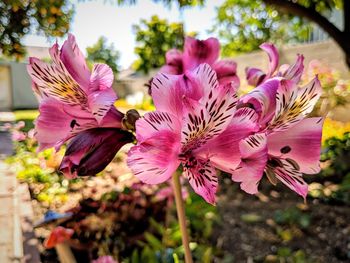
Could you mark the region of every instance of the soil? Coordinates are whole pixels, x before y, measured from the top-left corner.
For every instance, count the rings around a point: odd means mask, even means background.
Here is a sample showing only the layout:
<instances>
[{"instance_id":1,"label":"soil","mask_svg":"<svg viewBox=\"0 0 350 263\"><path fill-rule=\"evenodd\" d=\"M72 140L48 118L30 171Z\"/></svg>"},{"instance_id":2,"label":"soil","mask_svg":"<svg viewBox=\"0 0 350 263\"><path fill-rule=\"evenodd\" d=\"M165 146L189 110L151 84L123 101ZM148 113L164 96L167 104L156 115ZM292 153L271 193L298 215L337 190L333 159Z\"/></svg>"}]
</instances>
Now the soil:
<instances>
[{"instance_id":1,"label":"soil","mask_svg":"<svg viewBox=\"0 0 350 263\"><path fill-rule=\"evenodd\" d=\"M341 262L350 262L350 207L344 204L327 204L315 199L308 200L305 204L302 198L287 189L279 188L273 190L269 187L264 187L259 195L253 196L245 193L227 181L225 186L221 193L218 204L218 209L222 219L215 229L213 237L217 247L234 256L234 262L286 262L275 256L280 248L289 248L291 252L302 250L306 256L305 261L289 261L292 262L320 262L324 263ZM306 216L310 220L307 227L303 227L294 222L276 223L276 213L282 213L296 208L300 216ZM297 217L294 221L298 221Z\"/></svg>"}]
</instances>

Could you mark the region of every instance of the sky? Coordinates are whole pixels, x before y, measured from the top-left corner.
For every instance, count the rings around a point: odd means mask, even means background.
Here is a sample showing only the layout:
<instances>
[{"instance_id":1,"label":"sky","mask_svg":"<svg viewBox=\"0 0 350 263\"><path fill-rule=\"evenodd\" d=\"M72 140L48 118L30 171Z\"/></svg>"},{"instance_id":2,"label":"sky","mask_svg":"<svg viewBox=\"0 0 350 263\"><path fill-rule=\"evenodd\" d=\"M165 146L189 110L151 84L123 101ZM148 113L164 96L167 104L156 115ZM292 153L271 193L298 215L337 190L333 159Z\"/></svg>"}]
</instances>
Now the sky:
<instances>
[{"instance_id":1,"label":"sky","mask_svg":"<svg viewBox=\"0 0 350 263\"><path fill-rule=\"evenodd\" d=\"M137 58L134 53L135 41L135 36L132 30L132 25L139 23L140 19L150 19L152 15L157 15L161 18L165 18L170 22L184 22L185 31L190 32L194 31L199 33L198 37L204 39L209 37L208 30L212 27L216 13L215 8L224 2L224 0L207 0L206 7L200 7L188 8L180 12L175 4L170 8L165 7L162 3L155 3L150 0L138 0L136 5L117 7L116 1L100 0L92 0L88 1L74 1L75 13L71 26L71 31L75 36L80 49L85 53L85 48L96 43L100 36L104 36L108 39L108 43L113 43L116 49L120 51L121 57L119 63L123 69L128 68L133 62ZM45 37L41 36L29 35L24 40L24 44L34 46L48 46L53 45ZM58 43L62 45L64 38L58 39Z\"/></svg>"}]
</instances>

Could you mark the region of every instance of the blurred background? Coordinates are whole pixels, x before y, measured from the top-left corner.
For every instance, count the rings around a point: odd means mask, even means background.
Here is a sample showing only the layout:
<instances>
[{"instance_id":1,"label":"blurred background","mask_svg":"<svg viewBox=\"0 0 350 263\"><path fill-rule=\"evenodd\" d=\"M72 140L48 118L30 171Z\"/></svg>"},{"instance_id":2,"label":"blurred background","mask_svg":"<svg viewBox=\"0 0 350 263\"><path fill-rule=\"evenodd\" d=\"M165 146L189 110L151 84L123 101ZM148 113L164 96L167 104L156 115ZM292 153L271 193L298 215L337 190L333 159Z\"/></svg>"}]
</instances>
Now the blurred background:
<instances>
[{"instance_id":1,"label":"blurred background","mask_svg":"<svg viewBox=\"0 0 350 263\"><path fill-rule=\"evenodd\" d=\"M31 81L26 71L29 56L50 62L49 47L56 43L62 45L69 32L75 35L79 47L86 56L89 66L97 62L109 64L115 75L113 87L119 98L115 105L123 111L134 108L144 111L154 110L147 86L149 80L165 62L165 52L172 48L183 49L185 35L203 39L216 36L221 44L221 57L234 59L237 63L241 86L239 91L242 95L252 89L245 80L245 67L250 66L267 69L269 59L258 47L264 42L272 42L279 48L281 65L294 63L297 53L305 56L305 69L302 81L305 83L318 73L323 89L323 94L312 115L326 117L322 140L322 170L319 175L305 176L311 188L306 202L280 185L273 187L262 181L260 193L255 196L247 195L231 182L229 175L222 173L217 207L208 205L189 190L184 193L192 241L191 246L196 262L350 262L350 107L350 0L216 0L83 0L79 1L57 0L1 0L0 5L0 199L0 221L5 228L3 236L0 240L0 262L64 262L68 252L78 262L88 262L104 255L110 255L120 262L183 262L180 233L176 220L172 194L168 184L155 187L140 184L125 165L126 147L103 172L95 177L81 178L68 181L57 170L64 151L47 150L37 154L37 143L33 135L33 121L38 115L38 103L31 89ZM57 225L75 231L67 241L65 249L43 245ZM45 218L48 211L57 213Z\"/></svg>"}]
</instances>

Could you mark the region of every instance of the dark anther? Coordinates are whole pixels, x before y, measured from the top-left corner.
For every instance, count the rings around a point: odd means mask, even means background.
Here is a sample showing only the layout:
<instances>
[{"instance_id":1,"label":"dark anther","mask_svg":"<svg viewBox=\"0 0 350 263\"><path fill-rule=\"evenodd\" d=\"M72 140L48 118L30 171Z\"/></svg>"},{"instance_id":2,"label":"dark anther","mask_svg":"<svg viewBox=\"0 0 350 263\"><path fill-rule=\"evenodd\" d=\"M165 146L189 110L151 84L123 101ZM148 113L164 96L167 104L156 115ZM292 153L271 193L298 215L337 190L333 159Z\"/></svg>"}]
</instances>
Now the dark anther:
<instances>
[{"instance_id":1,"label":"dark anther","mask_svg":"<svg viewBox=\"0 0 350 263\"><path fill-rule=\"evenodd\" d=\"M135 125L136 121L140 118L140 115L136 110L132 109L128 111L127 111L122 121L124 128L124 129L129 130L135 130Z\"/></svg>"},{"instance_id":2,"label":"dark anther","mask_svg":"<svg viewBox=\"0 0 350 263\"><path fill-rule=\"evenodd\" d=\"M273 167L282 167L283 165L280 160L279 160L275 158L271 158L268 162L270 166L271 165Z\"/></svg>"},{"instance_id":3,"label":"dark anther","mask_svg":"<svg viewBox=\"0 0 350 263\"><path fill-rule=\"evenodd\" d=\"M286 154L290 152L291 151L291 147L287 145L288 146L284 146L284 147L280 149L280 151L282 154Z\"/></svg>"}]
</instances>

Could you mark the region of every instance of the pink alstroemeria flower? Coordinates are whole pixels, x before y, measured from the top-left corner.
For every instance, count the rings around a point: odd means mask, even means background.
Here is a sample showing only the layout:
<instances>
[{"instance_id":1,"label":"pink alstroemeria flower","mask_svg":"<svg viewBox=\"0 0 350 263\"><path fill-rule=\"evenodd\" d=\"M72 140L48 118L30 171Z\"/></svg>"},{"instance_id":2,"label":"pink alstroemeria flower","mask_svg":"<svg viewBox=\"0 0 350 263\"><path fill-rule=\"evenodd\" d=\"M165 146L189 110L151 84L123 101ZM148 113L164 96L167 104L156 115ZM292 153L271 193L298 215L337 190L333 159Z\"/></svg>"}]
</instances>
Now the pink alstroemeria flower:
<instances>
[{"instance_id":1,"label":"pink alstroemeria flower","mask_svg":"<svg viewBox=\"0 0 350 263\"><path fill-rule=\"evenodd\" d=\"M39 110L40 114L35 123L36 137L39 143L39 150L52 147L59 148L62 144L76 136L80 138L71 141L69 149L79 148L79 154L75 151L68 151L62 163L61 168L70 179L80 174L76 171L84 171L83 174L91 174L104 169L87 168L84 164L91 163L87 159L91 158L98 162L95 166L100 168L108 164L104 160L93 157L96 152L98 156L114 153L121 147L120 143L132 142L132 136L126 132L122 130L122 122L124 115L115 108L113 104L118 98L112 88L114 76L110 67L104 64L95 64L91 73L88 68L84 57L76 44L74 36L70 34L60 50L57 43L49 50L52 61L51 65L36 58L30 58L27 70L33 81L33 89L39 100ZM84 147L73 147L76 141L86 141ZM112 137L111 132L120 142L113 141L115 145L109 142L108 138ZM98 134L99 141L91 140L91 133ZM78 169L81 160L84 165L84 169ZM98 132L88 130L99 128ZM73 170L66 169L70 166Z\"/></svg>"},{"instance_id":2,"label":"pink alstroemeria flower","mask_svg":"<svg viewBox=\"0 0 350 263\"><path fill-rule=\"evenodd\" d=\"M236 74L237 64L232 60L223 60L217 61L220 53L220 46L219 41L215 38L209 38L205 40L200 40L190 37L185 37L184 50L183 52L176 49L169 50L166 54L166 64L159 70L162 72L167 74L178 75L182 74L189 70L193 70L201 64L206 63L210 65L216 73L219 84L222 85L232 82L234 83L235 87L239 87L240 82L238 77Z\"/></svg>"},{"instance_id":3,"label":"pink alstroemeria flower","mask_svg":"<svg viewBox=\"0 0 350 263\"><path fill-rule=\"evenodd\" d=\"M276 73L279 63L279 54L277 48L272 44L268 43L264 43L259 46L268 54L269 59L269 63L268 72L264 73L261 69L250 67L246 68L246 76L248 84L253 86L257 86L261 84L265 81L273 77L278 76L284 77L284 78L293 80L295 83L299 83L304 68L303 64L304 58L302 55L297 55L297 61L292 66L286 65L282 65Z\"/></svg>"},{"instance_id":4,"label":"pink alstroemeria flower","mask_svg":"<svg viewBox=\"0 0 350 263\"><path fill-rule=\"evenodd\" d=\"M183 75L167 75L159 72L152 80L152 96L157 110L147 114L136 122L137 145L131 148L128 155L128 165L139 179L145 183L156 184L167 181L181 164L183 169L183 173L196 193L200 195L209 203L214 204L218 182L215 167L226 171L233 171L238 165L240 161L238 142L243 138L251 134L257 127L255 113L253 109L242 109L236 112L235 106L237 101L235 85L232 83L224 85L219 85L215 71L207 64L202 64L192 71L188 71Z\"/></svg>"},{"instance_id":5,"label":"pink alstroemeria flower","mask_svg":"<svg viewBox=\"0 0 350 263\"><path fill-rule=\"evenodd\" d=\"M114 260L112 256L102 256L97 259L92 261L92 263L118 263L118 262Z\"/></svg>"},{"instance_id":6,"label":"pink alstroemeria flower","mask_svg":"<svg viewBox=\"0 0 350 263\"><path fill-rule=\"evenodd\" d=\"M251 194L257 193L259 183L264 173L274 185L279 180L291 189L305 198L309 188L302 178L302 173L311 174L319 172L320 168L319 163L321 144L323 118L305 118L312 110L320 96L322 91L320 83L317 77L304 87L299 88L297 84L299 76L299 71L295 70L295 64L285 70L294 74L286 75L288 78L292 75L296 76L296 79L290 79L279 77L268 79L248 94L242 97L237 107L247 107L252 108L259 114L259 132L244 139L240 143L240 150L242 157L241 163L234 173L232 173L232 179L237 182L241 182L241 188L245 191Z\"/></svg>"}]
</instances>

